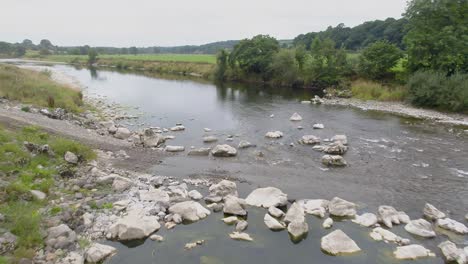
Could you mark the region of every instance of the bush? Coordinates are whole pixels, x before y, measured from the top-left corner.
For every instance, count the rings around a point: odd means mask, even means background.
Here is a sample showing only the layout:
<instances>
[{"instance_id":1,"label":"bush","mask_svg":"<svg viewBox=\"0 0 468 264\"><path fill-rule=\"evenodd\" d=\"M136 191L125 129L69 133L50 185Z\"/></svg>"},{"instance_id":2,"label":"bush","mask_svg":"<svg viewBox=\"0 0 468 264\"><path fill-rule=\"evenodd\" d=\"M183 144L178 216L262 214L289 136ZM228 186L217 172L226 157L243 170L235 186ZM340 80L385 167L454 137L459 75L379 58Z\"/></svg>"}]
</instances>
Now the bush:
<instances>
[{"instance_id":1,"label":"bush","mask_svg":"<svg viewBox=\"0 0 468 264\"><path fill-rule=\"evenodd\" d=\"M418 106L438 108L444 110L464 112L468 111L468 74L455 74L449 77L446 76L443 72L423 71L422 72L418 72L411 76L408 82L409 101L413 104Z\"/></svg>"},{"instance_id":2,"label":"bush","mask_svg":"<svg viewBox=\"0 0 468 264\"><path fill-rule=\"evenodd\" d=\"M407 92L405 88L400 86L391 87L383 85L379 83L371 81L357 80L352 83L351 88L352 93L353 97L364 100L392 101L400 101L404 100Z\"/></svg>"}]
</instances>

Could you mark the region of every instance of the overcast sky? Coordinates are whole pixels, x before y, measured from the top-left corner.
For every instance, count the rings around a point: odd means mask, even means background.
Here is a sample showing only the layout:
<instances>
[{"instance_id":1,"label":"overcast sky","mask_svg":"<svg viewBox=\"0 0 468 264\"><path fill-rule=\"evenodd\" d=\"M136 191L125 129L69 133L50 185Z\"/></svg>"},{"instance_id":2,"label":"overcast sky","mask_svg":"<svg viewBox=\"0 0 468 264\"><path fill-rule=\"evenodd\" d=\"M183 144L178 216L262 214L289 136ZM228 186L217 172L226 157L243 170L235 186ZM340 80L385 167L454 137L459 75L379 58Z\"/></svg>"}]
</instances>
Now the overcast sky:
<instances>
[{"instance_id":1,"label":"overcast sky","mask_svg":"<svg viewBox=\"0 0 468 264\"><path fill-rule=\"evenodd\" d=\"M163 46L193 44L202 44L215 41L247 38L259 34L268 34L280 39L291 39L302 33L324 30L327 26L342 23L348 26L355 26L365 21L392 17L399 18L404 11L407 0L233 0L229 1L217 0L65 0L0 0L0 40L11 42L19 42L28 37L36 43L41 39L46 38L56 45L81 45L88 44L92 46Z\"/></svg>"}]
</instances>

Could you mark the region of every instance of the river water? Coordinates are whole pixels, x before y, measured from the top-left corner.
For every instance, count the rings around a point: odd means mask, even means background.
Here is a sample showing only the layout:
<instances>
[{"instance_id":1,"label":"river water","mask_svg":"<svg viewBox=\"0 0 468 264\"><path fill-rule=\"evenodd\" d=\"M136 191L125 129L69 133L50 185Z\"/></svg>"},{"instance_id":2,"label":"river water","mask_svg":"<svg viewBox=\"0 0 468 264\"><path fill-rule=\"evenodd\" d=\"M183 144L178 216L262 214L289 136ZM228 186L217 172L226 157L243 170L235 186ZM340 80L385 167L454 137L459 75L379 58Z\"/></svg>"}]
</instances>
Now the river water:
<instances>
[{"instance_id":1,"label":"river water","mask_svg":"<svg viewBox=\"0 0 468 264\"><path fill-rule=\"evenodd\" d=\"M232 178L238 180L242 198L259 185L280 187L291 198L330 199L337 196L359 204L359 212L375 212L379 205L391 205L408 213L411 218L421 218L423 205L428 201L449 214L451 218L466 224L464 216L468 211L468 134L462 130L382 113L335 106L300 104L301 100L313 98L311 91L260 87L245 85L217 85L189 80L174 80L110 71L93 71L55 64L55 68L75 78L86 87L87 94L126 106L130 114L141 115L139 119L125 122L134 129L152 126L171 127L180 122L187 128L182 132L171 132L176 138L166 144L200 147L215 145L202 143L202 135L215 135L223 144L228 136L232 134L234 141L225 142L236 147L240 140L248 140L258 147L239 151L236 158L218 159L210 157L187 157L186 152L169 156L149 170L155 174L182 177L209 177ZM353 256L339 257L328 256L320 251L320 238L329 232L321 228L321 220L308 216L309 236L299 244L291 243L286 232L271 232L263 224L263 210L249 209L249 227L247 232L255 238L254 242L240 242L229 239L228 235L233 229L220 221L222 214L215 214L198 223L177 227L173 230L159 230L166 240L162 243L148 241L126 245L110 242L120 250L108 263L340 263L399 263L391 257L396 245L373 242L368 235L369 230L345 221L335 223L334 228L340 227L357 242L364 252ZM348 135L349 149L344 157L350 165L344 168L326 169L320 162L322 154L296 142L307 133L325 139L337 134ZM421 260L411 263L444 263L435 245L447 238L449 234L441 234L435 239L421 240L408 234L399 226L392 231L417 243L421 243L435 251L439 257ZM191 251L184 251L183 244L205 238L206 244ZM281 130L285 136L277 141L264 138L267 131ZM467 237L449 235L456 243L468 245ZM295 111L303 117L302 122L292 122L288 119ZM313 123L323 123L326 128L317 130L312 129ZM205 133L203 128L210 128L213 132ZM201 189L202 194L207 194L207 189ZM264 157L257 157L260 150Z\"/></svg>"}]
</instances>

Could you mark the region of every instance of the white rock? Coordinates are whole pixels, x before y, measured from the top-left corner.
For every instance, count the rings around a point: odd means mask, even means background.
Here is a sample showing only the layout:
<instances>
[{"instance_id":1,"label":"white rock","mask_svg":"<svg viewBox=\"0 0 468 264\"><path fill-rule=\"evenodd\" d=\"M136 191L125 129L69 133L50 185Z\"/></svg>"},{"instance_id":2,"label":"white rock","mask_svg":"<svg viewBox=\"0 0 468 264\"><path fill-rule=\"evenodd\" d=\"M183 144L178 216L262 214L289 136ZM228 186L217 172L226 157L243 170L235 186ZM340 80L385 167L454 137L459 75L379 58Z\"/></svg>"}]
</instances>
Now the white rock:
<instances>
[{"instance_id":1,"label":"white rock","mask_svg":"<svg viewBox=\"0 0 468 264\"><path fill-rule=\"evenodd\" d=\"M131 135L131 133L129 129L122 127L118 127L114 135L114 137L120 139L124 140L130 137Z\"/></svg>"},{"instance_id":2,"label":"white rock","mask_svg":"<svg viewBox=\"0 0 468 264\"><path fill-rule=\"evenodd\" d=\"M447 262L455 262L459 264L466 264L468 260L467 255L465 255L465 253L463 249L459 248L457 248L456 244L452 242L447 240L447 241L440 243L438 246L441 250Z\"/></svg>"},{"instance_id":3,"label":"white rock","mask_svg":"<svg viewBox=\"0 0 468 264\"><path fill-rule=\"evenodd\" d=\"M34 198L38 200L43 200L47 198L46 194L41 191L37 190L30 190L31 196L32 194Z\"/></svg>"},{"instance_id":4,"label":"white rock","mask_svg":"<svg viewBox=\"0 0 468 264\"><path fill-rule=\"evenodd\" d=\"M55 263L58 264L84 264L85 259L84 258L82 255L76 252L69 252L65 257L57 262Z\"/></svg>"},{"instance_id":5,"label":"white rock","mask_svg":"<svg viewBox=\"0 0 468 264\"><path fill-rule=\"evenodd\" d=\"M320 142L320 138L317 137L312 135L304 135L299 141L300 144L308 145L312 145L319 144Z\"/></svg>"},{"instance_id":6,"label":"white rock","mask_svg":"<svg viewBox=\"0 0 468 264\"><path fill-rule=\"evenodd\" d=\"M380 227L375 227L370 233L371 238L372 238L377 241L379 241L383 240L387 242L391 242L403 245L409 244L409 239L405 239L399 236L388 230L384 229Z\"/></svg>"},{"instance_id":7,"label":"white rock","mask_svg":"<svg viewBox=\"0 0 468 264\"><path fill-rule=\"evenodd\" d=\"M348 236L344 232L338 229L325 236L321 238L321 249L326 252L332 255L350 254L361 251L357 244Z\"/></svg>"},{"instance_id":8,"label":"white rock","mask_svg":"<svg viewBox=\"0 0 468 264\"><path fill-rule=\"evenodd\" d=\"M90 263L99 263L109 257L113 255L117 252L116 248L110 246L97 243L93 243L90 248L88 248L85 254L86 261Z\"/></svg>"},{"instance_id":9,"label":"white rock","mask_svg":"<svg viewBox=\"0 0 468 264\"><path fill-rule=\"evenodd\" d=\"M248 234L246 233L234 232L230 234L229 233L230 238L235 240L248 241L253 241L253 238Z\"/></svg>"},{"instance_id":10,"label":"white rock","mask_svg":"<svg viewBox=\"0 0 468 264\"><path fill-rule=\"evenodd\" d=\"M209 189L210 196L215 196L224 197L229 195L238 196L237 187L236 183L228 180L223 180L218 183L210 186Z\"/></svg>"},{"instance_id":11,"label":"white rock","mask_svg":"<svg viewBox=\"0 0 468 264\"><path fill-rule=\"evenodd\" d=\"M296 241L302 239L308 232L308 224L305 222L294 221L290 223L289 222L287 229L290 236L292 240Z\"/></svg>"},{"instance_id":12,"label":"white rock","mask_svg":"<svg viewBox=\"0 0 468 264\"><path fill-rule=\"evenodd\" d=\"M444 213L439 210L434 206L432 204L426 203L424 208L423 210L424 216L425 216L429 219L434 220L441 219L446 217L445 213Z\"/></svg>"},{"instance_id":13,"label":"white rock","mask_svg":"<svg viewBox=\"0 0 468 264\"><path fill-rule=\"evenodd\" d=\"M139 193L140 200L143 201L149 202L150 201L157 202L165 204L169 204L170 200L169 194L165 191L158 189L150 188L150 190L140 190Z\"/></svg>"},{"instance_id":14,"label":"white rock","mask_svg":"<svg viewBox=\"0 0 468 264\"><path fill-rule=\"evenodd\" d=\"M110 238L117 238L120 240L130 240L146 238L151 234L160 229L160 225L157 216L146 216L144 211L139 209L135 209L127 213L129 214L122 217L114 224L109 228Z\"/></svg>"},{"instance_id":15,"label":"white rock","mask_svg":"<svg viewBox=\"0 0 468 264\"><path fill-rule=\"evenodd\" d=\"M347 140L347 136L345 135L336 135L330 139L332 140L330 141L335 142L340 142L344 145L347 145L348 144Z\"/></svg>"},{"instance_id":16,"label":"white rock","mask_svg":"<svg viewBox=\"0 0 468 264\"><path fill-rule=\"evenodd\" d=\"M324 125L320 123L317 123L313 125L313 129L324 129Z\"/></svg>"},{"instance_id":17,"label":"white rock","mask_svg":"<svg viewBox=\"0 0 468 264\"><path fill-rule=\"evenodd\" d=\"M356 214L356 204L353 203L345 200L338 197L334 197L329 203L328 205L330 214L335 216L346 217L354 217Z\"/></svg>"},{"instance_id":18,"label":"white rock","mask_svg":"<svg viewBox=\"0 0 468 264\"><path fill-rule=\"evenodd\" d=\"M256 146L247 141L243 140L241 142L240 140L238 147L239 149L243 149L251 147L252 147Z\"/></svg>"},{"instance_id":19,"label":"white rock","mask_svg":"<svg viewBox=\"0 0 468 264\"><path fill-rule=\"evenodd\" d=\"M327 166L346 166L347 164L347 163L342 156L338 155L324 155L322 158L322 164L326 165Z\"/></svg>"},{"instance_id":20,"label":"white rock","mask_svg":"<svg viewBox=\"0 0 468 264\"><path fill-rule=\"evenodd\" d=\"M351 221L355 223L356 223L362 226L369 227L374 226L377 222L377 217L375 214L371 213L365 213L361 215L357 215L356 218Z\"/></svg>"},{"instance_id":21,"label":"white rock","mask_svg":"<svg viewBox=\"0 0 468 264\"><path fill-rule=\"evenodd\" d=\"M164 237L163 237L159 235L154 234L150 236L150 238L151 240L160 242L164 241Z\"/></svg>"},{"instance_id":22,"label":"white rock","mask_svg":"<svg viewBox=\"0 0 468 264\"><path fill-rule=\"evenodd\" d=\"M334 222L333 223L333 219L329 218L328 218L322 223L322 227L326 229L328 229L332 227Z\"/></svg>"},{"instance_id":23,"label":"white rock","mask_svg":"<svg viewBox=\"0 0 468 264\"><path fill-rule=\"evenodd\" d=\"M294 113L290 118L290 121L301 121L302 119L302 118L298 113Z\"/></svg>"},{"instance_id":24,"label":"white rock","mask_svg":"<svg viewBox=\"0 0 468 264\"><path fill-rule=\"evenodd\" d=\"M174 214L176 213L182 216L183 219L192 222L197 221L204 218L209 215L210 215L210 211L197 202L193 201L187 201L183 202L177 203L169 207L169 212Z\"/></svg>"},{"instance_id":25,"label":"white rock","mask_svg":"<svg viewBox=\"0 0 468 264\"><path fill-rule=\"evenodd\" d=\"M346 153L348 148L340 142L335 142L325 147L323 150L325 153L335 155L342 155Z\"/></svg>"},{"instance_id":26,"label":"white rock","mask_svg":"<svg viewBox=\"0 0 468 264\"><path fill-rule=\"evenodd\" d=\"M455 220L448 218L444 218L446 219L438 219L436 223L437 226L443 229L447 230L460 234L468 234L468 228L463 224Z\"/></svg>"},{"instance_id":27,"label":"white rock","mask_svg":"<svg viewBox=\"0 0 468 264\"><path fill-rule=\"evenodd\" d=\"M398 225L402 223L408 223L410 219L409 218L404 212L398 211L393 207L392 206L382 205L383 206L379 206L377 215L378 219L378 221L382 223L386 226L390 228L392 228L394 224Z\"/></svg>"},{"instance_id":28,"label":"white rock","mask_svg":"<svg viewBox=\"0 0 468 264\"><path fill-rule=\"evenodd\" d=\"M181 131L185 130L185 127L182 125L179 125L175 126L169 129L172 131Z\"/></svg>"},{"instance_id":29,"label":"white rock","mask_svg":"<svg viewBox=\"0 0 468 264\"><path fill-rule=\"evenodd\" d=\"M244 220L239 220L241 221L238 221L235 228L237 232L241 232L248 228L248 222Z\"/></svg>"},{"instance_id":30,"label":"white rock","mask_svg":"<svg viewBox=\"0 0 468 264\"><path fill-rule=\"evenodd\" d=\"M202 194L196 190L190 190L192 191L188 192L189 197L194 200L199 200L203 198Z\"/></svg>"},{"instance_id":31,"label":"white rock","mask_svg":"<svg viewBox=\"0 0 468 264\"><path fill-rule=\"evenodd\" d=\"M181 152L185 151L185 147L183 146L173 146L169 145L167 146L166 146L164 150L167 152Z\"/></svg>"},{"instance_id":32,"label":"white rock","mask_svg":"<svg viewBox=\"0 0 468 264\"><path fill-rule=\"evenodd\" d=\"M273 206L272 206L268 208L268 213L273 216L277 218L283 217L286 214L283 211Z\"/></svg>"},{"instance_id":33,"label":"white rock","mask_svg":"<svg viewBox=\"0 0 468 264\"><path fill-rule=\"evenodd\" d=\"M206 136L204 137L203 138L203 142L206 143L210 143L218 141L218 140L219 139L214 136Z\"/></svg>"},{"instance_id":34,"label":"white rock","mask_svg":"<svg viewBox=\"0 0 468 264\"><path fill-rule=\"evenodd\" d=\"M437 236L433 229L431 223L423 219L416 219L418 220L414 220L410 221L406 226L405 224L405 230L410 233L416 235L428 238Z\"/></svg>"},{"instance_id":35,"label":"white rock","mask_svg":"<svg viewBox=\"0 0 468 264\"><path fill-rule=\"evenodd\" d=\"M396 251L394 251L394 255L397 259L404 260L412 260L425 257L434 256L434 254L429 250L420 245L413 244L411 245L397 247Z\"/></svg>"},{"instance_id":36,"label":"white rock","mask_svg":"<svg viewBox=\"0 0 468 264\"><path fill-rule=\"evenodd\" d=\"M300 102L302 103L300 104L311 104L311 101L305 100Z\"/></svg>"},{"instance_id":37,"label":"white rock","mask_svg":"<svg viewBox=\"0 0 468 264\"><path fill-rule=\"evenodd\" d=\"M305 215L303 207L296 202L292 204L288 210L284 218L284 220L286 223L295 222L305 222Z\"/></svg>"},{"instance_id":38,"label":"white rock","mask_svg":"<svg viewBox=\"0 0 468 264\"><path fill-rule=\"evenodd\" d=\"M283 193L280 189L273 187L266 187L264 188L259 188L254 190L249 194L245 200L248 205L260 207L268 208L272 206L283 206L287 204L287 194Z\"/></svg>"},{"instance_id":39,"label":"white rock","mask_svg":"<svg viewBox=\"0 0 468 264\"><path fill-rule=\"evenodd\" d=\"M115 177L112 186L113 190L120 192L124 191L128 189L133 185L133 181L132 181L129 179L122 177L118 176L120 177Z\"/></svg>"},{"instance_id":40,"label":"white rock","mask_svg":"<svg viewBox=\"0 0 468 264\"><path fill-rule=\"evenodd\" d=\"M244 209L245 201L235 196L229 195L224 198L224 205L223 212L226 214L230 214L234 215L243 216L247 215L247 211Z\"/></svg>"},{"instance_id":41,"label":"white rock","mask_svg":"<svg viewBox=\"0 0 468 264\"><path fill-rule=\"evenodd\" d=\"M209 128L204 128L204 131L206 132L210 132L213 130Z\"/></svg>"},{"instance_id":42,"label":"white rock","mask_svg":"<svg viewBox=\"0 0 468 264\"><path fill-rule=\"evenodd\" d=\"M264 219L264 221L267 227L272 230L282 230L286 228L284 224L280 223L279 221L268 214L265 214Z\"/></svg>"},{"instance_id":43,"label":"white rock","mask_svg":"<svg viewBox=\"0 0 468 264\"><path fill-rule=\"evenodd\" d=\"M269 138L276 139L283 137L283 133L280 131L269 131L271 132L267 132L265 135L265 137Z\"/></svg>"},{"instance_id":44,"label":"white rock","mask_svg":"<svg viewBox=\"0 0 468 264\"><path fill-rule=\"evenodd\" d=\"M237 155L237 150L233 147L226 144L222 144L224 145L218 145L214 147L211 151L211 154L216 157L232 157Z\"/></svg>"},{"instance_id":45,"label":"white rock","mask_svg":"<svg viewBox=\"0 0 468 264\"><path fill-rule=\"evenodd\" d=\"M317 216L322 218L325 217L326 212L326 208L328 207L329 202L328 200L318 199L307 199L303 200L299 200L298 202L304 209L305 213Z\"/></svg>"},{"instance_id":46,"label":"white rock","mask_svg":"<svg viewBox=\"0 0 468 264\"><path fill-rule=\"evenodd\" d=\"M222 219L223 222L229 225L237 224L236 223L240 220L236 217L238 216L229 216L231 217L226 217Z\"/></svg>"},{"instance_id":47,"label":"white rock","mask_svg":"<svg viewBox=\"0 0 468 264\"><path fill-rule=\"evenodd\" d=\"M73 153L69 151L67 151L64 156L64 160L68 162L69 163L73 164L77 164L78 162L78 157Z\"/></svg>"}]
</instances>

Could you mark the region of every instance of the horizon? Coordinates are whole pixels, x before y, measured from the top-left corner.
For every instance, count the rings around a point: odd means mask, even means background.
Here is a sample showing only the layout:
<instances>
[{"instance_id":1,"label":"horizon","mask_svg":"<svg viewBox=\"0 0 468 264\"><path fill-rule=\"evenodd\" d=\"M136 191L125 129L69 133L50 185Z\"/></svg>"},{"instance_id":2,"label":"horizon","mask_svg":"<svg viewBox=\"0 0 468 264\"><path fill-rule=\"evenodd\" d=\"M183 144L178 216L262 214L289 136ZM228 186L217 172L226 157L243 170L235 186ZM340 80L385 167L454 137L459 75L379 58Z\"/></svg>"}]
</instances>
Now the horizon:
<instances>
[{"instance_id":1,"label":"horizon","mask_svg":"<svg viewBox=\"0 0 468 264\"><path fill-rule=\"evenodd\" d=\"M242 0L234 6L219 6L212 0L203 0L197 3L188 2L162 3L144 0L136 0L129 4L119 1L104 0L94 4L91 0L84 0L70 12L70 6L59 0L47 0L39 2L28 0L7 0L3 5L4 13L0 18L2 26L2 41L16 43L30 38L36 45L42 39L49 39L54 45L63 46L125 47L135 46L140 47L166 47L192 45L201 45L220 41L245 39L260 34L269 35L280 40L290 40L300 34L322 31L331 26L336 26L341 23L351 27L370 21L391 18L399 19L405 10L406 0L388 2L383 0L359 0L352 3L343 3L339 0L331 0L326 3L302 0L295 0L286 6L282 5L280 1L269 2L265 0L253 3ZM161 9L172 11L161 13ZM242 12L242 20L238 17Z\"/></svg>"}]
</instances>

